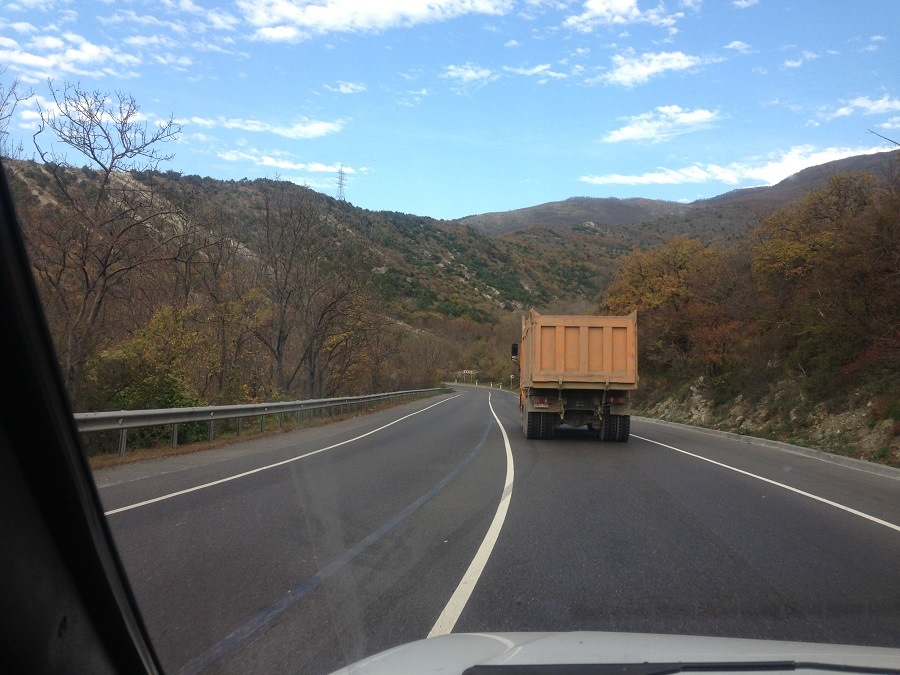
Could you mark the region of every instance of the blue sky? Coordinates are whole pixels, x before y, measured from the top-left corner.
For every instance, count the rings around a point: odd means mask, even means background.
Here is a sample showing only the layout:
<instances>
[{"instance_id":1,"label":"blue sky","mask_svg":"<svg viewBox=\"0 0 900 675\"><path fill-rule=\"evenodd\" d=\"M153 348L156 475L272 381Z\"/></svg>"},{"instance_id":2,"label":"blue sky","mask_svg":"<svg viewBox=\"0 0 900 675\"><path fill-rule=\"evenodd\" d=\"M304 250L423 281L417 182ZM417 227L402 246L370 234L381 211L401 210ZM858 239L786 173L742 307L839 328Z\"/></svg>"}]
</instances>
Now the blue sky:
<instances>
[{"instance_id":1,"label":"blue sky","mask_svg":"<svg viewBox=\"0 0 900 675\"><path fill-rule=\"evenodd\" d=\"M359 206L445 218L519 208L574 196L655 198L688 202L743 187L773 183L803 168L841 157L894 148L867 130L900 139L900 1L748 0L577 0L239 0L215 3L202 0L5 0L0 7L0 67L4 86L18 78L36 94L19 105L8 130L25 138L27 156L37 105L47 106L47 78L107 92L132 93L150 124L172 115L184 126L180 138L167 149L176 155L164 168L223 179L281 177L336 195L338 167L345 168L347 200Z\"/></svg>"}]
</instances>

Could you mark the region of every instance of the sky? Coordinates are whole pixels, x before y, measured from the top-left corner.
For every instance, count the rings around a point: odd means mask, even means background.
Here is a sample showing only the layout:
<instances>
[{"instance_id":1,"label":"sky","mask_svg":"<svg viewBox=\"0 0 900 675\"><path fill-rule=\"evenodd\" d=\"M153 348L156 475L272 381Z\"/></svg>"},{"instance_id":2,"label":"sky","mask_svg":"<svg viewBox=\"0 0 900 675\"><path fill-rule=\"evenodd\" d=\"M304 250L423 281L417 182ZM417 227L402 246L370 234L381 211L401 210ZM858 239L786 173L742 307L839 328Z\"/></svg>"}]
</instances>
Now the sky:
<instances>
[{"instance_id":1,"label":"sky","mask_svg":"<svg viewBox=\"0 0 900 675\"><path fill-rule=\"evenodd\" d=\"M341 167L346 201L365 208L444 218L515 209L578 196L659 199L687 202L745 187L773 184L803 168L843 157L896 148L877 134L900 141L900 0L650 0L230 0L3 0L0 6L0 81L7 90L15 79L34 95L18 104L7 130L22 140L28 158L39 109L52 110L48 79L58 88L69 82L103 94L130 93L149 126L174 116L181 135L164 148L174 158L159 168L221 179L280 177L336 197ZM79 166L87 161L71 152L68 159Z\"/></svg>"}]
</instances>

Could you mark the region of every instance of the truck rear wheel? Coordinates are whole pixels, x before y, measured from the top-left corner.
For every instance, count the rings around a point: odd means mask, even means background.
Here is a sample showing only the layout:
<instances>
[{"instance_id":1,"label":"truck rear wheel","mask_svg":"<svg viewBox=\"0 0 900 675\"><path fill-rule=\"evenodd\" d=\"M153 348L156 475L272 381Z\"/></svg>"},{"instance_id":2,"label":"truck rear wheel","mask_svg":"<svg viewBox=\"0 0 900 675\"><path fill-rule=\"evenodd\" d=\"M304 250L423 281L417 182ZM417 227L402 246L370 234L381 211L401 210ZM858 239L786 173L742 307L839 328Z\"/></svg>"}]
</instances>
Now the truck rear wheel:
<instances>
[{"instance_id":1,"label":"truck rear wheel","mask_svg":"<svg viewBox=\"0 0 900 675\"><path fill-rule=\"evenodd\" d=\"M615 440L619 442L627 442L630 434L630 415L616 415L616 427Z\"/></svg>"},{"instance_id":2,"label":"truck rear wheel","mask_svg":"<svg viewBox=\"0 0 900 675\"><path fill-rule=\"evenodd\" d=\"M554 424L553 413L539 413L540 421L540 438L548 440L552 439L554 435Z\"/></svg>"},{"instance_id":3,"label":"truck rear wheel","mask_svg":"<svg viewBox=\"0 0 900 675\"><path fill-rule=\"evenodd\" d=\"M614 416L609 414L604 414L598 427L597 434L599 440L603 442L614 440L615 429Z\"/></svg>"},{"instance_id":4,"label":"truck rear wheel","mask_svg":"<svg viewBox=\"0 0 900 675\"><path fill-rule=\"evenodd\" d=\"M536 439L541 438L541 432L542 428L541 421L541 414L532 412L525 411L523 414L523 430L527 439Z\"/></svg>"},{"instance_id":5,"label":"truck rear wheel","mask_svg":"<svg viewBox=\"0 0 900 675\"><path fill-rule=\"evenodd\" d=\"M630 434L630 415L621 415L605 414L598 429L598 437L600 441L627 442Z\"/></svg>"}]
</instances>

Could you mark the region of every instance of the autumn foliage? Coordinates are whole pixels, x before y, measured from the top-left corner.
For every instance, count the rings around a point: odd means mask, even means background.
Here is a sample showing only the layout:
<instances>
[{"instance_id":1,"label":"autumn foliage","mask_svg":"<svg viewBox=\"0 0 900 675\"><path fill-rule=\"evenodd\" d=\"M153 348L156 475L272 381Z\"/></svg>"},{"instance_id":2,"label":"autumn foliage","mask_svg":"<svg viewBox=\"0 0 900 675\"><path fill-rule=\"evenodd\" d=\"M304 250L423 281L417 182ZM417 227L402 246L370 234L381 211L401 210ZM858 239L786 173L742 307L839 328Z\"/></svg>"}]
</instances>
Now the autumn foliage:
<instances>
[{"instance_id":1,"label":"autumn foliage","mask_svg":"<svg viewBox=\"0 0 900 675\"><path fill-rule=\"evenodd\" d=\"M891 400L900 385L900 181L896 175L882 179L866 174L842 173L832 176L824 188L810 192L804 199L763 219L744 244L724 250L681 235L656 248L636 251L620 259L619 270L604 296L605 310L625 314L637 308L640 318L641 367L644 373L675 383L702 375L708 376L726 393L751 395L767 382L787 374L797 375L820 400L839 394L851 385L867 381Z\"/></svg>"}]
</instances>

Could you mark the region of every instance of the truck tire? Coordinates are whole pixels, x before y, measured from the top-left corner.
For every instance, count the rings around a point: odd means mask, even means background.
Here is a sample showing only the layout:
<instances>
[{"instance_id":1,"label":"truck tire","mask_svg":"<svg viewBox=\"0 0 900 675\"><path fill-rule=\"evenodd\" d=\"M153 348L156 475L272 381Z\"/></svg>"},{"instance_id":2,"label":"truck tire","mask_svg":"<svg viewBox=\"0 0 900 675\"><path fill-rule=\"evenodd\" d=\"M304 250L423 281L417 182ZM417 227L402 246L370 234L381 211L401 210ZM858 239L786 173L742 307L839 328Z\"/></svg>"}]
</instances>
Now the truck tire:
<instances>
[{"instance_id":1,"label":"truck tire","mask_svg":"<svg viewBox=\"0 0 900 675\"><path fill-rule=\"evenodd\" d=\"M536 439L540 438L541 426L541 415L537 413L525 411L523 414L523 430L527 439Z\"/></svg>"},{"instance_id":2,"label":"truck tire","mask_svg":"<svg viewBox=\"0 0 900 675\"><path fill-rule=\"evenodd\" d=\"M539 415L540 419L540 438L547 440L553 439L554 433L554 424L553 413L542 413Z\"/></svg>"},{"instance_id":3,"label":"truck tire","mask_svg":"<svg viewBox=\"0 0 900 675\"><path fill-rule=\"evenodd\" d=\"M597 433L598 438L601 442L612 441L615 439L615 423L614 416L609 414L603 414Z\"/></svg>"},{"instance_id":4,"label":"truck tire","mask_svg":"<svg viewBox=\"0 0 900 675\"><path fill-rule=\"evenodd\" d=\"M617 415L616 432L615 440L619 442L627 442L630 434L630 415Z\"/></svg>"}]
</instances>

